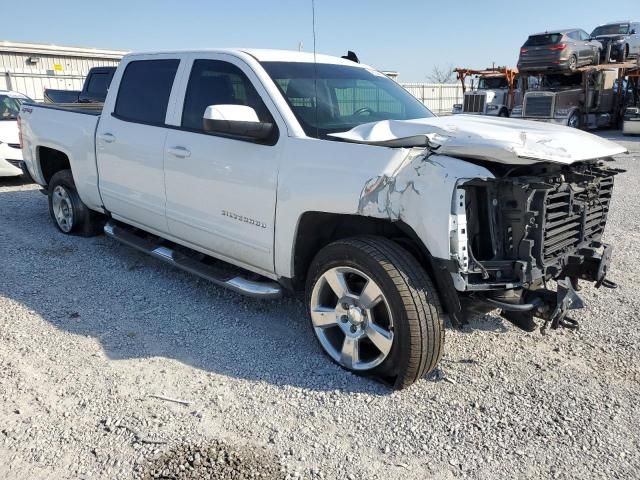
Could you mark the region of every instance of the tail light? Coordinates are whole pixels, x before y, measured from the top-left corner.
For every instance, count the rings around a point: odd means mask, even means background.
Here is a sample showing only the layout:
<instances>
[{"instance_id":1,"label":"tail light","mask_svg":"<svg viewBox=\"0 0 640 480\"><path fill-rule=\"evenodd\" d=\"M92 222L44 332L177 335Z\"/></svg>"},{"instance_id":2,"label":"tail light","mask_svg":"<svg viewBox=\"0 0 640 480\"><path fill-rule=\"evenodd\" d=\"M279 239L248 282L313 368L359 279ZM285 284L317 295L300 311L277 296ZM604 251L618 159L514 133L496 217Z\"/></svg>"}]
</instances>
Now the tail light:
<instances>
[{"instance_id":1,"label":"tail light","mask_svg":"<svg viewBox=\"0 0 640 480\"><path fill-rule=\"evenodd\" d=\"M18 131L18 135L20 147L22 148L23 144L22 130L21 125L21 119L19 115L18 115L17 119Z\"/></svg>"},{"instance_id":2,"label":"tail light","mask_svg":"<svg viewBox=\"0 0 640 480\"><path fill-rule=\"evenodd\" d=\"M523 48L520 49L520 53L523 54L528 52L528 48L521 47Z\"/></svg>"},{"instance_id":3,"label":"tail light","mask_svg":"<svg viewBox=\"0 0 640 480\"><path fill-rule=\"evenodd\" d=\"M549 50L554 51L561 51L567 48L567 44L565 43L559 43L561 44L554 45L550 47L549 46Z\"/></svg>"}]
</instances>

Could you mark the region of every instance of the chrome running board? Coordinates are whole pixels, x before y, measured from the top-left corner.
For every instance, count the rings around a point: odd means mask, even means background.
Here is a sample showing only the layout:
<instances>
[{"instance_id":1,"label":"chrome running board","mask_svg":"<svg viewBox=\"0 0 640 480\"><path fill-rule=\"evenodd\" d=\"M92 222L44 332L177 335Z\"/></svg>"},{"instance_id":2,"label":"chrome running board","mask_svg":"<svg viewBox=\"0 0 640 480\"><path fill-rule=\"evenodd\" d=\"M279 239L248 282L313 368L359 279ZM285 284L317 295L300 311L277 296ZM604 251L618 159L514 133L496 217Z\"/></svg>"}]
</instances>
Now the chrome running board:
<instances>
[{"instance_id":1,"label":"chrome running board","mask_svg":"<svg viewBox=\"0 0 640 480\"><path fill-rule=\"evenodd\" d=\"M273 299L282 297L282 287L276 282L267 279L260 281L247 279L240 274L241 269L229 265L221 261L215 261L229 268L219 268L214 265L204 263L198 259L175 250L170 246L164 245L162 239L158 237L149 238L150 234L143 231L141 236L137 230L109 220L103 228L106 235L126 245L148 254L167 263L218 285L250 297L266 299Z\"/></svg>"}]
</instances>

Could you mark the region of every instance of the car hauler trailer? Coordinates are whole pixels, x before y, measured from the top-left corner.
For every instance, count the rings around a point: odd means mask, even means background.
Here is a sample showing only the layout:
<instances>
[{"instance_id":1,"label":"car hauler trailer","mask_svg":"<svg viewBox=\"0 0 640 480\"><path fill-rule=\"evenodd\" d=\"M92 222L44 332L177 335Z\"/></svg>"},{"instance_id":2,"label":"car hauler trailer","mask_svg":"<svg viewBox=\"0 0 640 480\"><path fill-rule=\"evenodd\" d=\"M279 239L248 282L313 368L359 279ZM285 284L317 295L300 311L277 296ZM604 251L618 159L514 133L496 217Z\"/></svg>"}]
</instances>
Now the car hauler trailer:
<instances>
[{"instance_id":1,"label":"car hauler trailer","mask_svg":"<svg viewBox=\"0 0 640 480\"><path fill-rule=\"evenodd\" d=\"M461 83L463 91L463 104L457 104L453 106L452 114L475 114L508 117L512 109L518 102L517 93L518 70L505 67L493 67L482 70L478 70L462 68L456 68L457 78ZM472 80L471 87L467 92L467 80L469 76L475 77L477 84Z\"/></svg>"},{"instance_id":2,"label":"car hauler trailer","mask_svg":"<svg viewBox=\"0 0 640 480\"><path fill-rule=\"evenodd\" d=\"M640 135L640 68L637 68L637 69L628 73L627 80L629 84L629 92L630 90L629 100L626 104L623 116L623 127L622 125L623 134L628 135ZM640 67L640 57L638 60L638 66Z\"/></svg>"},{"instance_id":3,"label":"car hauler trailer","mask_svg":"<svg viewBox=\"0 0 640 480\"><path fill-rule=\"evenodd\" d=\"M530 71L521 73L523 93L523 103L512 110L512 116L520 118L543 121L578 128L590 129L614 127L619 126L626 108L637 95L637 81L630 81L639 70L638 63L623 63L595 65L579 68L574 72L563 73L557 72Z\"/></svg>"}]
</instances>

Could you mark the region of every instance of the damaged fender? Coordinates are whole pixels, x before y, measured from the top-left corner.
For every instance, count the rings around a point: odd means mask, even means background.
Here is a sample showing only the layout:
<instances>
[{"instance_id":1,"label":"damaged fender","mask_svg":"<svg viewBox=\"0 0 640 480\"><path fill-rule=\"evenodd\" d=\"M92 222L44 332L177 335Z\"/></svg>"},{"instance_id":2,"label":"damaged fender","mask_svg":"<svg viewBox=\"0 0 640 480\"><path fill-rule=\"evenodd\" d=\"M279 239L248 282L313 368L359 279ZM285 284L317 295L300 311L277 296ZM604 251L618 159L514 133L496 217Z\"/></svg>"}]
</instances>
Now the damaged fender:
<instances>
[{"instance_id":1,"label":"damaged fender","mask_svg":"<svg viewBox=\"0 0 640 480\"><path fill-rule=\"evenodd\" d=\"M404 222L414 230L434 258L451 260L451 233L457 230L456 219L459 215L455 208L454 197L456 190L465 180L494 178L491 172L485 168L459 159L434 153L424 148L407 149L407 154L392 165L382 174L366 181L361 193L357 212L359 215Z\"/></svg>"}]
</instances>

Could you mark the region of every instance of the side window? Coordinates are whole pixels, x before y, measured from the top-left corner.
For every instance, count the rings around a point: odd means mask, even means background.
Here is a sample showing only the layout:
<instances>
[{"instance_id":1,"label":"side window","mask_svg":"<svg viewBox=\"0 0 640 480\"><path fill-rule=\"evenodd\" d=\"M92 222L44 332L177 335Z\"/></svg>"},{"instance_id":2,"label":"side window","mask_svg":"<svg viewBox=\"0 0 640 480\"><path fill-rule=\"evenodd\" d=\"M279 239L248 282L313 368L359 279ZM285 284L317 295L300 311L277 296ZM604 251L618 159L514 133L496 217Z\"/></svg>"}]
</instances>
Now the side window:
<instances>
[{"instance_id":1,"label":"side window","mask_svg":"<svg viewBox=\"0 0 640 480\"><path fill-rule=\"evenodd\" d=\"M203 131L203 116L207 107L211 105L221 105L226 104L251 106L256 112L260 121L265 122L273 122L271 115L249 79L238 67L228 62L216 60L196 60L193 65L186 91L181 123L182 127L195 130Z\"/></svg>"},{"instance_id":2,"label":"side window","mask_svg":"<svg viewBox=\"0 0 640 480\"><path fill-rule=\"evenodd\" d=\"M586 32L581 30L579 33L580 33L581 40L589 40L590 37L589 36Z\"/></svg>"},{"instance_id":3,"label":"side window","mask_svg":"<svg viewBox=\"0 0 640 480\"><path fill-rule=\"evenodd\" d=\"M579 40L579 35L577 31L570 31L572 32L568 32L567 35L568 37L574 40Z\"/></svg>"},{"instance_id":4,"label":"side window","mask_svg":"<svg viewBox=\"0 0 640 480\"><path fill-rule=\"evenodd\" d=\"M168 59L166 60L146 60L134 61L128 64L121 80L114 112L116 116L124 120L136 122L156 124L164 124L170 95L173 83L179 64L179 59Z\"/></svg>"}]
</instances>

